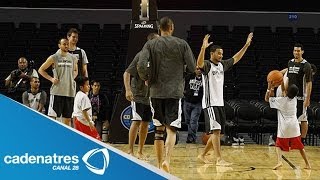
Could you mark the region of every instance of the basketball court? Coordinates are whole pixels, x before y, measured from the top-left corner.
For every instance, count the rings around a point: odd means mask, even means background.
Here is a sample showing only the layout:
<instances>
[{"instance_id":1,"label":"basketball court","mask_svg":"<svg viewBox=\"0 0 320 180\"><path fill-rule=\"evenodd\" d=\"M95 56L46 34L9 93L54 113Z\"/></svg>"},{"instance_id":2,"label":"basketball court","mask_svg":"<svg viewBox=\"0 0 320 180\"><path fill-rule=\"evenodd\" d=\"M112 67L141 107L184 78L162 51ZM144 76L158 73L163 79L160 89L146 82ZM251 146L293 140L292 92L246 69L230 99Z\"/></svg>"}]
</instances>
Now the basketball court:
<instances>
[{"instance_id":1,"label":"basketball court","mask_svg":"<svg viewBox=\"0 0 320 180\"><path fill-rule=\"evenodd\" d=\"M205 164L197 160L197 156L203 151L204 145L200 144L187 144L183 141L175 146L171 160L170 173L182 179L319 179L320 175L320 158L319 160L320 147L312 146L306 146L305 149L311 165L313 169L309 170L303 169L304 165L304 162L297 150L291 151L288 153L284 153L283 166L280 170L272 170L273 166L275 166L277 162L276 151L274 146L251 144L247 144L244 146L222 146L222 155L226 161L235 163L229 167L216 166L213 164ZM156 162L156 159L153 145L145 145L144 151L146 155L150 155L148 163L149 163L155 166ZM125 152L127 151L127 144L110 144L113 146ZM209 152L213 155L213 150ZM211 161L213 156L209 156Z\"/></svg>"},{"instance_id":2,"label":"basketball court","mask_svg":"<svg viewBox=\"0 0 320 180\"><path fill-rule=\"evenodd\" d=\"M171 160L170 173L182 179L318 179L320 176L320 161L318 157L320 147L310 146L305 147L307 155L311 165L312 169L308 170L304 169L304 162L298 151L292 151L288 153L284 153L283 160L283 167L279 170L271 170L277 163L277 159L276 148L273 146L253 144L246 144L243 146L222 146L222 155L226 161L234 163L231 167L216 166L213 164L205 164L196 158L204 150L204 145L199 143L201 140L196 144L185 144L186 140L180 137L179 143L175 146ZM157 7L153 4L146 6L141 6L141 10L138 5L140 1L134 1L132 15L132 25L135 21L141 24L146 24L146 20L150 23L156 24L157 19ZM137 42L137 37L144 38L148 31L157 31L153 28L144 30L132 28L130 38L135 37L134 39L129 39L129 47L127 64L142 46L144 42ZM126 135L128 132L127 130L123 131L122 136L116 136L122 128L119 122L119 116L122 118L125 111L117 111L111 126L117 130L110 133L114 137L111 142L125 142L127 139ZM147 162L156 167L156 158L153 145L151 140L149 145L145 145L144 154L150 157ZM278 84L282 81L282 73L273 73L268 76L268 80ZM120 95L118 101L116 110L123 110L127 105L123 95ZM110 144L126 153L128 150L128 144ZM207 158L215 162L213 150ZM149 139L153 139L154 136L151 132ZM134 150L137 151L137 144ZM142 4L147 1L142 0ZM149 7L150 9L150 18L149 15Z\"/></svg>"}]
</instances>

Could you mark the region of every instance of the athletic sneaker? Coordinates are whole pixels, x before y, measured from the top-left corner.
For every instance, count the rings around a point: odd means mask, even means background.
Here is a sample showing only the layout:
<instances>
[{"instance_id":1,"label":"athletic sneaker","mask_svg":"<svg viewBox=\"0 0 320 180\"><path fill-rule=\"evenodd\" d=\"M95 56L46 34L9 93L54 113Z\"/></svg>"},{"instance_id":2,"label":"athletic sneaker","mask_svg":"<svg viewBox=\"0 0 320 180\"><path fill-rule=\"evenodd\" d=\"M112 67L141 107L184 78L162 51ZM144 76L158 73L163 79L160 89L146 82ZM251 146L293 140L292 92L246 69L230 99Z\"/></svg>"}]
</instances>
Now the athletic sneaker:
<instances>
[{"instance_id":1,"label":"athletic sneaker","mask_svg":"<svg viewBox=\"0 0 320 180\"><path fill-rule=\"evenodd\" d=\"M235 137L233 137L232 147L233 146L239 146L239 139Z\"/></svg>"},{"instance_id":2,"label":"athletic sneaker","mask_svg":"<svg viewBox=\"0 0 320 180\"><path fill-rule=\"evenodd\" d=\"M239 144L240 146L244 146L245 145L244 141L244 137L242 136L240 136L239 140Z\"/></svg>"},{"instance_id":3,"label":"athletic sneaker","mask_svg":"<svg viewBox=\"0 0 320 180\"><path fill-rule=\"evenodd\" d=\"M270 135L269 140L269 141L268 145L271 146L275 146L275 141L273 139L273 135Z\"/></svg>"}]
</instances>

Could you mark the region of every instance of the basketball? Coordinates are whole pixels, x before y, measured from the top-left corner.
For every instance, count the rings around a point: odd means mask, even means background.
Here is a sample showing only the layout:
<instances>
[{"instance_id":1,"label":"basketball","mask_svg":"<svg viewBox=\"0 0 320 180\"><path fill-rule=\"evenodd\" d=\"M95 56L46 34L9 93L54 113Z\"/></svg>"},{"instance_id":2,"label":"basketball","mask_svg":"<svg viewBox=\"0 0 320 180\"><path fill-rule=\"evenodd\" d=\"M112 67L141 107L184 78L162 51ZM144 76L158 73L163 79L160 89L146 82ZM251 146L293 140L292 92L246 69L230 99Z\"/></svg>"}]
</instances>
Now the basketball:
<instances>
[{"instance_id":1,"label":"basketball","mask_svg":"<svg viewBox=\"0 0 320 180\"><path fill-rule=\"evenodd\" d=\"M209 138L210 138L210 134L204 133L202 135L202 142L205 146L206 145Z\"/></svg>"},{"instance_id":2,"label":"basketball","mask_svg":"<svg viewBox=\"0 0 320 180\"><path fill-rule=\"evenodd\" d=\"M271 70L267 76L267 81L269 82L273 82L273 83L276 87L280 85L281 85L281 84L283 80L283 74L278 70L272 70L272 72Z\"/></svg>"}]
</instances>

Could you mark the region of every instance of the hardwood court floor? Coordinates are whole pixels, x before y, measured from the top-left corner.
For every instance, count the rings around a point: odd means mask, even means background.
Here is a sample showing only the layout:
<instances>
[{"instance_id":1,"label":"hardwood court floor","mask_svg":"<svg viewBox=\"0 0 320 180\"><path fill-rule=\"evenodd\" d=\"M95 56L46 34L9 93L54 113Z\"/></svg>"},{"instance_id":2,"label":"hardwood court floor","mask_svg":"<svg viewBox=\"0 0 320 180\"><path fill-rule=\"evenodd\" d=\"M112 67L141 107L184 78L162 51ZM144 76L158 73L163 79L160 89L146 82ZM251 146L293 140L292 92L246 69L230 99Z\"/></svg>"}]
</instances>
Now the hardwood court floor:
<instances>
[{"instance_id":1,"label":"hardwood court floor","mask_svg":"<svg viewBox=\"0 0 320 180\"><path fill-rule=\"evenodd\" d=\"M234 146L222 146L222 155L226 161L235 163L230 167L221 167L209 164L204 164L197 160L197 156L203 149L205 145L199 144L187 144L183 143L175 146L170 169L171 173L181 179L279 179L320 179L320 147L312 146L307 146L305 147L312 169L308 170L303 169L304 165L304 162L298 150L291 151L288 153L284 153L284 157L289 161L287 162L283 160L283 167L278 171L272 170L272 167L277 163L275 147L270 147L266 145L249 145L232 147ZM150 155L148 162L153 165L157 164L153 148L153 145L146 145L144 150L145 154ZM128 148L127 144L109 144L127 153ZM135 146L135 151L137 150L137 146ZM213 154L213 150L209 153ZM289 163L293 163L290 167Z\"/></svg>"}]
</instances>

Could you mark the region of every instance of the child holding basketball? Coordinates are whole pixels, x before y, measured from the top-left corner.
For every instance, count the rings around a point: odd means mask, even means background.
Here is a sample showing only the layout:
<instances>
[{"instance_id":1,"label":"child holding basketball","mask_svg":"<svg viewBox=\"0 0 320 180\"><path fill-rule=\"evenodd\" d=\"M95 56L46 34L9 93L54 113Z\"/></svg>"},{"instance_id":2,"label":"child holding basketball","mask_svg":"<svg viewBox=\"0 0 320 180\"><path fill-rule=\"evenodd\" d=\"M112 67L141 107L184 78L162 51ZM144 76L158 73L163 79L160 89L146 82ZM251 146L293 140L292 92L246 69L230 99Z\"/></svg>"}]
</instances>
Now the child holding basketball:
<instances>
[{"instance_id":1,"label":"child holding basketball","mask_svg":"<svg viewBox=\"0 0 320 180\"><path fill-rule=\"evenodd\" d=\"M270 107L278 110L278 128L276 144L276 149L278 161L277 165L272 169L277 171L282 165L282 151L289 151L291 147L291 149L299 149L300 153L306 164L305 169L312 169L306 156L306 153L304 149L304 146L301 141L301 137L298 119L297 120L296 113L297 100L296 96L298 93L298 87L294 84L289 86L285 97L269 97L274 95L273 88L280 85L273 83L274 78L271 77L268 81L268 88L265 95L265 101L270 102Z\"/></svg>"},{"instance_id":2,"label":"child holding basketball","mask_svg":"<svg viewBox=\"0 0 320 180\"><path fill-rule=\"evenodd\" d=\"M74 117L74 128L90 136L99 140L101 140L100 136L96 129L92 120L92 111L91 102L87 95L90 89L89 79L87 77L83 76L78 76L76 80L77 81L77 85L79 85L80 89L77 93L74 100L74 111L72 116Z\"/></svg>"}]
</instances>

